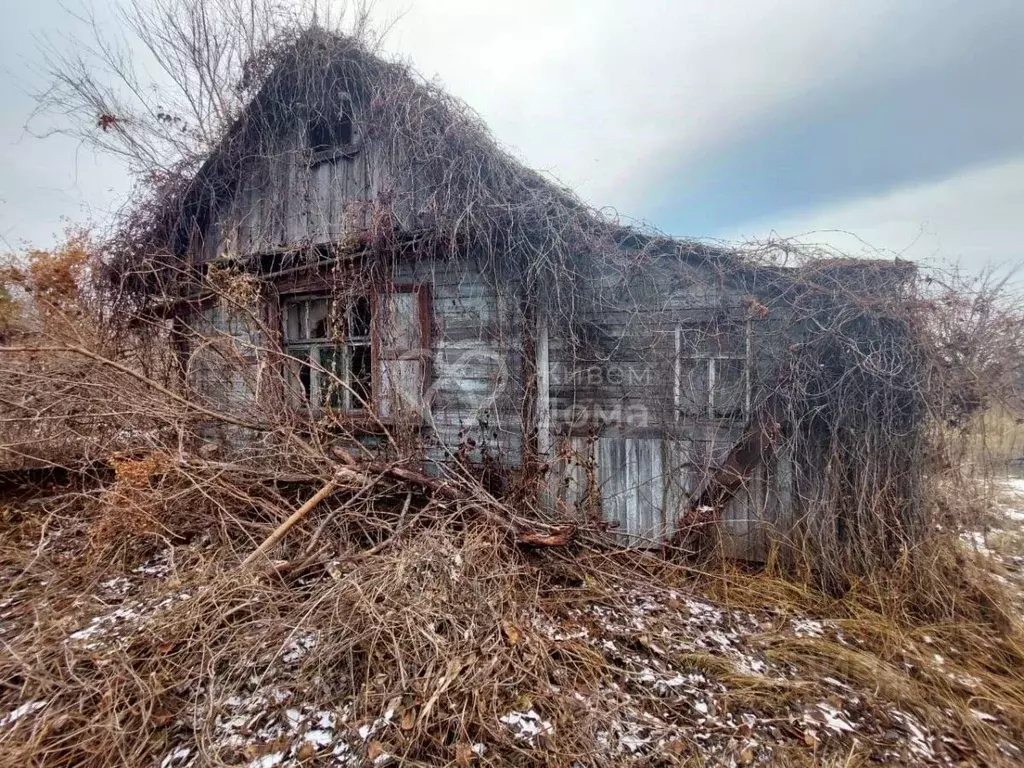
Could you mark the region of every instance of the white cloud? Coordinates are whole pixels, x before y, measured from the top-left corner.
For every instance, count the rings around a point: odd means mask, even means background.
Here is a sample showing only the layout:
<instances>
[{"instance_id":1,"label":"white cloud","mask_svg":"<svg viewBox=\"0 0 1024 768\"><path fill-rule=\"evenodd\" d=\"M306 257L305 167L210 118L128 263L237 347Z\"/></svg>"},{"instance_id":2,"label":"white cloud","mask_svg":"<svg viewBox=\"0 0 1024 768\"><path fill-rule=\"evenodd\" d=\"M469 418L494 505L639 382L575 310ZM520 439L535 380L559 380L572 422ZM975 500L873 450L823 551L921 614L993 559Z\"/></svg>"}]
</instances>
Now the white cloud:
<instances>
[{"instance_id":1,"label":"white cloud","mask_svg":"<svg viewBox=\"0 0 1024 768\"><path fill-rule=\"evenodd\" d=\"M748 222L726 236L731 240L761 239L773 233L783 237L794 237L807 242L828 243L851 254L891 256L898 253L901 257L938 263L960 262L974 269L988 265L1024 267L1024 156L1006 162L970 169L944 179L914 185L820 209L798 212L781 220Z\"/></svg>"}]
</instances>

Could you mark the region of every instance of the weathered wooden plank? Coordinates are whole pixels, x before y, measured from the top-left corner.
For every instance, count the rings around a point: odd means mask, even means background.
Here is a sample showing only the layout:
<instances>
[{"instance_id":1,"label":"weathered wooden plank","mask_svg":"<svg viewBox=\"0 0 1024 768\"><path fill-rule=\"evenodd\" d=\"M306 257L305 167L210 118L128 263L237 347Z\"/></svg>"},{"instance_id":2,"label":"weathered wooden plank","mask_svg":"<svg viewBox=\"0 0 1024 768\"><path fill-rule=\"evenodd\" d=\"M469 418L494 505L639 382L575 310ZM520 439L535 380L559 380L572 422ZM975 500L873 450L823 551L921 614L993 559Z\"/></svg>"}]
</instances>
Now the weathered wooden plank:
<instances>
[{"instance_id":1,"label":"weathered wooden plank","mask_svg":"<svg viewBox=\"0 0 1024 768\"><path fill-rule=\"evenodd\" d=\"M285 242L289 244L300 242L309 236L308 223L308 215L310 204L310 175L304 155L293 147L286 155L286 165L288 177L288 189L286 203Z\"/></svg>"},{"instance_id":2,"label":"weathered wooden plank","mask_svg":"<svg viewBox=\"0 0 1024 768\"><path fill-rule=\"evenodd\" d=\"M328 242L330 238L330 214L331 200L330 177L330 163L320 163L313 166L310 172L310 205L308 213L309 230L312 241L317 243Z\"/></svg>"},{"instance_id":3,"label":"weathered wooden plank","mask_svg":"<svg viewBox=\"0 0 1024 768\"><path fill-rule=\"evenodd\" d=\"M364 228L351 222L351 207L350 202L353 198L353 191L350 187L350 170L351 160L340 158L325 164L330 167L330 176L331 198L329 221L330 240L338 240L350 236L355 230Z\"/></svg>"},{"instance_id":4,"label":"weathered wooden plank","mask_svg":"<svg viewBox=\"0 0 1024 768\"><path fill-rule=\"evenodd\" d=\"M597 441L598 466L597 471L600 488L602 512L604 519L610 523L616 524L616 538L623 543L628 543L629 524L627 459L626 442L620 439L610 439L602 438Z\"/></svg>"},{"instance_id":5,"label":"weathered wooden plank","mask_svg":"<svg viewBox=\"0 0 1024 768\"><path fill-rule=\"evenodd\" d=\"M682 443L673 439L663 439L661 445L664 471L663 478L663 512L665 523L665 537L669 538L676 533L678 521L688 508L690 497L696 488L694 467L688 461L688 454Z\"/></svg>"},{"instance_id":6,"label":"weathered wooden plank","mask_svg":"<svg viewBox=\"0 0 1024 768\"><path fill-rule=\"evenodd\" d=\"M636 439L632 441L636 444L638 483L637 498L638 534L652 544L656 544L665 538L666 528L663 510L663 479L661 439Z\"/></svg>"},{"instance_id":7,"label":"weathered wooden plank","mask_svg":"<svg viewBox=\"0 0 1024 768\"><path fill-rule=\"evenodd\" d=\"M762 468L758 468L744 483L740 490L732 497L722 512L720 526L723 552L728 557L741 559L764 560L763 534L761 529L766 498L766 492Z\"/></svg>"},{"instance_id":8,"label":"weathered wooden plank","mask_svg":"<svg viewBox=\"0 0 1024 768\"><path fill-rule=\"evenodd\" d=\"M287 242L286 233L286 226L288 202L292 194L288 170L287 154L282 151L273 154L269 160L269 177L266 189L267 212L266 235L267 244L271 248L277 248L282 246Z\"/></svg>"}]
</instances>

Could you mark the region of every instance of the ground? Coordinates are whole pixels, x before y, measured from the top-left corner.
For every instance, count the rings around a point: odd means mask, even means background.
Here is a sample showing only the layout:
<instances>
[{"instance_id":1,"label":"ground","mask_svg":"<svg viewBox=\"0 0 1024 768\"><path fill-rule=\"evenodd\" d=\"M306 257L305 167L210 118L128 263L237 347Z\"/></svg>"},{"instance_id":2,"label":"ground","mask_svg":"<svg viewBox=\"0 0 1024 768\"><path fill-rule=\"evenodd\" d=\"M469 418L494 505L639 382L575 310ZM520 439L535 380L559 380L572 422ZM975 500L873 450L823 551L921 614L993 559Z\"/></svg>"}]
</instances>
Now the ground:
<instances>
[{"instance_id":1,"label":"ground","mask_svg":"<svg viewBox=\"0 0 1024 768\"><path fill-rule=\"evenodd\" d=\"M1014 588L1014 593L1024 595L1024 478L1013 478L997 484L989 514L978 530L967 532L963 537L968 546L998 565L997 577Z\"/></svg>"},{"instance_id":2,"label":"ground","mask_svg":"<svg viewBox=\"0 0 1024 768\"><path fill-rule=\"evenodd\" d=\"M62 513L60 493L15 502L7 505L0 624L5 685L0 700L0 753L6 764L139 764L172 768L216 764L252 766L438 764L657 765L1024 764L1021 746L1024 688L1007 648L1020 648L1019 635L961 623L904 624L844 600L813 596L796 584L733 570L702 576L645 557L581 553L570 559L515 553L495 562L494 541L481 533L427 531L379 558L338 557L307 573L248 575L237 570L238 557L210 532L152 548L145 558L80 569L96 522ZM964 557L980 559L1008 589L1024 595L1024 481L1002 486L983 529L963 536ZM502 572L509 581L492 584L487 568Z\"/></svg>"}]
</instances>

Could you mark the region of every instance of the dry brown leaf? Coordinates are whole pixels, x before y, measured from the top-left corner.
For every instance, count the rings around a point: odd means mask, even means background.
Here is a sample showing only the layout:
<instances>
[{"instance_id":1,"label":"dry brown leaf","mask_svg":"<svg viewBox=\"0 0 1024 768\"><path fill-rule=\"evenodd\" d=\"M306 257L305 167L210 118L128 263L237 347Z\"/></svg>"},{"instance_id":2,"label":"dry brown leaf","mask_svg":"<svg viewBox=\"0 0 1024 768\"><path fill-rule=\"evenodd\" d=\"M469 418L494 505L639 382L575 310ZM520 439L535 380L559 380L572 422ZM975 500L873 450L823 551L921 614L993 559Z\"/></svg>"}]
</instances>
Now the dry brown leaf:
<instances>
[{"instance_id":1,"label":"dry brown leaf","mask_svg":"<svg viewBox=\"0 0 1024 768\"><path fill-rule=\"evenodd\" d=\"M686 753L686 747L685 743L679 740L672 740L665 743L664 750L670 754L681 756Z\"/></svg>"},{"instance_id":2,"label":"dry brown leaf","mask_svg":"<svg viewBox=\"0 0 1024 768\"><path fill-rule=\"evenodd\" d=\"M368 745L367 752L367 759L371 761L375 761L385 752L383 745L378 741L373 741Z\"/></svg>"},{"instance_id":3,"label":"dry brown leaf","mask_svg":"<svg viewBox=\"0 0 1024 768\"><path fill-rule=\"evenodd\" d=\"M166 712L158 712L153 715L151 722L158 727L165 727L169 725L174 721L175 717L173 714Z\"/></svg>"},{"instance_id":4,"label":"dry brown leaf","mask_svg":"<svg viewBox=\"0 0 1024 768\"><path fill-rule=\"evenodd\" d=\"M510 645L517 645L521 639L521 633L515 626L509 622L504 622L503 627L505 634Z\"/></svg>"},{"instance_id":5,"label":"dry brown leaf","mask_svg":"<svg viewBox=\"0 0 1024 768\"><path fill-rule=\"evenodd\" d=\"M455 758L456 764L462 768L467 768L472 765L474 758L474 754L470 745L466 744L458 744L455 749Z\"/></svg>"}]
</instances>

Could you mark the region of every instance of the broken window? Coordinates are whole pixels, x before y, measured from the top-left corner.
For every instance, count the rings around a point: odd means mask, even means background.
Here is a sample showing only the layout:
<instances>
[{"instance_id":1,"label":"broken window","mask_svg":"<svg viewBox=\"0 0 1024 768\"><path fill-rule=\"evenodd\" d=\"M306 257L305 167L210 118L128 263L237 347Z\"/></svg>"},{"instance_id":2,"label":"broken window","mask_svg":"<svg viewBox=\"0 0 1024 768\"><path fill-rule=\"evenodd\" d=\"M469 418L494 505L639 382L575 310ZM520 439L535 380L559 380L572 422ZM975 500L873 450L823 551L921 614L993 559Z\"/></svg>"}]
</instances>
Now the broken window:
<instances>
[{"instance_id":1,"label":"broken window","mask_svg":"<svg viewBox=\"0 0 1024 768\"><path fill-rule=\"evenodd\" d=\"M372 404L380 418L391 419L421 415L424 404L422 398L429 374L430 322L429 290L423 285L393 285L371 297L361 296L344 301L325 295L307 295L288 297L282 304L284 350L288 356L288 383L299 403L315 407L354 411L369 410Z\"/></svg>"},{"instance_id":2,"label":"broken window","mask_svg":"<svg viewBox=\"0 0 1024 768\"><path fill-rule=\"evenodd\" d=\"M367 409L372 398L373 382L371 334L372 306L369 297L358 297L343 305L328 296L306 296L287 299L283 306L284 351L289 356L290 382L297 396L303 403L319 407L356 411Z\"/></svg>"},{"instance_id":3,"label":"broken window","mask_svg":"<svg viewBox=\"0 0 1024 768\"><path fill-rule=\"evenodd\" d=\"M676 364L675 381L677 416L711 419L742 419L749 410L748 325L744 324L721 326L711 323L695 323L676 327Z\"/></svg>"},{"instance_id":4,"label":"broken window","mask_svg":"<svg viewBox=\"0 0 1024 768\"><path fill-rule=\"evenodd\" d=\"M343 96L340 100L340 106L325 107L323 111L318 111L311 115L307 124L307 136L309 149L315 154L328 152L332 150L350 148L355 142L355 134L352 119L351 101L348 96Z\"/></svg>"}]
</instances>

